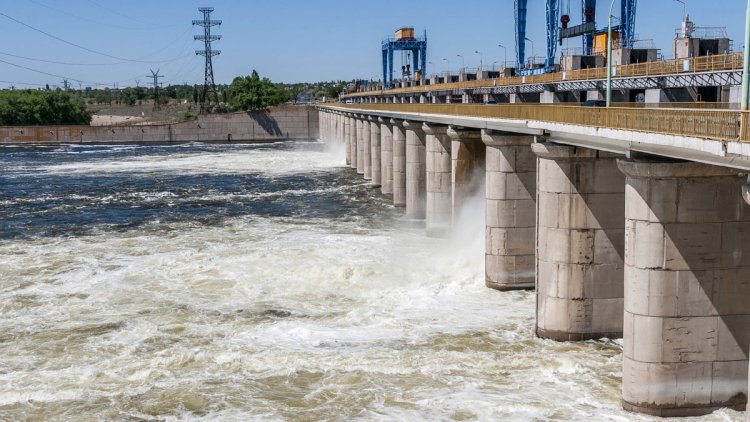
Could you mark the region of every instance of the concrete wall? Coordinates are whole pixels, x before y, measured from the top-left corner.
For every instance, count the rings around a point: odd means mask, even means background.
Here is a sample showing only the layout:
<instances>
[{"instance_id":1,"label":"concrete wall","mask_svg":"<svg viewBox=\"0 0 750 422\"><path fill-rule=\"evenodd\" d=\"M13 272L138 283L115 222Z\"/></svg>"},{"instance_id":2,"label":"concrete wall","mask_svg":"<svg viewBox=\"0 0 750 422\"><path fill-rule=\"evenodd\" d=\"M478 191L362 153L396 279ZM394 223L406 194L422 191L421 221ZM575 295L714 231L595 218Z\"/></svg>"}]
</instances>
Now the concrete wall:
<instances>
[{"instance_id":1,"label":"concrete wall","mask_svg":"<svg viewBox=\"0 0 750 422\"><path fill-rule=\"evenodd\" d=\"M319 123L317 110L311 106L287 106L259 112L206 115L199 116L196 120L172 124L129 126L8 126L0 127L0 143L128 143L209 141L216 142L239 141L268 141L290 139L314 139L319 137Z\"/></svg>"}]
</instances>

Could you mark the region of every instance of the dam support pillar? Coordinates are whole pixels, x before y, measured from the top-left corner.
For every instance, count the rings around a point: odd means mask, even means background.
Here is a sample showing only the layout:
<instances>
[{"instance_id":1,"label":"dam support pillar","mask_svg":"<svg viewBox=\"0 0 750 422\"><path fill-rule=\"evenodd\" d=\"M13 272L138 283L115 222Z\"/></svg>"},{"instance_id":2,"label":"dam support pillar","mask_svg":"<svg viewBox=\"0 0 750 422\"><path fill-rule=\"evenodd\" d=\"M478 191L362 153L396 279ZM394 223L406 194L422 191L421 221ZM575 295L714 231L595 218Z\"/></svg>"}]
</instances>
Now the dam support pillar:
<instances>
[{"instance_id":1,"label":"dam support pillar","mask_svg":"<svg viewBox=\"0 0 750 422\"><path fill-rule=\"evenodd\" d=\"M476 129L466 129L454 127L449 127L448 134L451 140L451 179L452 191L451 206L452 222L454 226L459 219L462 209L474 195L479 194L482 187L485 175L485 147L481 140L481 132Z\"/></svg>"},{"instance_id":2,"label":"dam support pillar","mask_svg":"<svg viewBox=\"0 0 750 422\"><path fill-rule=\"evenodd\" d=\"M618 168L615 155L590 149L566 146L550 143L536 143L531 146L538 157L537 221L537 333L539 337L562 341L577 341L604 338L621 338L623 329L623 286L625 219L625 180Z\"/></svg>"},{"instance_id":3,"label":"dam support pillar","mask_svg":"<svg viewBox=\"0 0 750 422\"><path fill-rule=\"evenodd\" d=\"M343 114L342 117L344 130L343 132L345 147L345 164L349 167L351 164L351 139L350 135L351 129L350 124L350 120L347 115Z\"/></svg>"},{"instance_id":4,"label":"dam support pillar","mask_svg":"<svg viewBox=\"0 0 750 422\"><path fill-rule=\"evenodd\" d=\"M533 136L483 130L481 136L486 148L486 184L485 205L486 209L485 274L485 283L488 287L503 291L527 289L533 289L535 285L535 270L536 186L537 182L536 157L530 148L534 140Z\"/></svg>"},{"instance_id":5,"label":"dam support pillar","mask_svg":"<svg viewBox=\"0 0 750 422\"><path fill-rule=\"evenodd\" d=\"M320 110L318 115L319 119L320 137L321 141L326 142L327 140L327 124L326 126L328 111L324 111Z\"/></svg>"},{"instance_id":6,"label":"dam support pillar","mask_svg":"<svg viewBox=\"0 0 750 422\"><path fill-rule=\"evenodd\" d=\"M448 126L424 124L422 128L426 135L426 233L428 237L447 237L450 232L452 217L451 156L451 140L447 133Z\"/></svg>"},{"instance_id":7,"label":"dam support pillar","mask_svg":"<svg viewBox=\"0 0 750 422\"><path fill-rule=\"evenodd\" d=\"M406 121L403 123L406 133L406 216L413 219L424 219L426 207L426 145L425 134L422 129L422 122Z\"/></svg>"},{"instance_id":8,"label":"dam support pillar","mask_svg":"<svg viewBox=\"0 0 750 422\"><path fill-rule=\"evenodd\" d=\"M381 193L386 194L393 194L393 144L392 127L390 123L390 119L379 118L378 121L380 127L381 143Z\"/></svg>"},{"instance_id":9,"label":"dam support pillar","mask_svg":"<svg viewBox=\"0 0 750 422\"><path fill-rule=\"evenodd\" d=\"M748 381L748 345L750 340L750 207L742 199L741 190L746 178L737 170L697 163L658 161L621 160L617 163L626 177L625 317L623 359L623 407L627 410L661 416L690 416L707 414L721 407L730 407L740 410L746 408Z\"/></svg>"},{"instance_id":10,"label":"dam support pillar","mask_svg":"<svg viewBox=\"0 0 750 422\"><path fill-rule=\"evenodd\" d=\"M363 133L364 127L362 118L361 114L355 117L356 129L356 170L358 174L364 174L364 161L365 157L364 152L364 138Z\"/></svg>"},{"instance_id":11,"label":"dam support pillar","mask_svg":"<svg viewBox=\"0 0 750 422\"><path fill-rule=\"evenodd\" d=\"M377 117L373 117L369 117L371 152L371 183L372 187L381 187L382 174L381 161L381 129Z\"/></svg>"},{"instance_id":12,"label":"dam support pillar","mask_svg":"<svg viewBox=\"0 0 750 422\"><path fill-rule=\"evenodd\" d=\"M357 167L357 144L356 123L356 119L352 115L348 115L347 119L349 127L348 139L350 146L350 158L349 162L351 168L356 169Z\"/></svg>"},{"instance_id":13,"label":"dam support pillar","mask_svg":"<svg viewBox=\"0 0 750 422\"><path fill-rule=\"evenodd\" d=\"M362 119L362 126L363 148L363 175L366 180L372 180L372 161L371 138L371 127L369 117L363 114Z\"/></svg>"},{"instance_id":14,"label":"dam support pillar","mask_svg":"<svg viewBox=\"0 0 750 422\"><path fill-rule=\"evenodd\" d=\"M397 207L406 207L406 134L403 121L392 119L391 122L392 126L393 144L393 184L392 188L393 196L393 205Z\"/></svg>"},{"instance_id":15,"label":"dam support pillar","mask_svg":"<svg viewBox=\"0 0 750 422\"><path fill-rule=\"evenodd\" d=\"M344 117L342 112L338 112L336 117L337 119L338 135L337 142L343 144L345 143L344 130L345 130L344 123Z\"/></svg>"},{"instance_id":16,"label":"dam support pillar","mask_svg":"<svg viewBox=\"0 0 750 422\"><path fill-rule=\"evenodd\" d=\"M341 129L340 124L340 114L337 112L332 115L333 124L334 140L337 143L341 142L340 129Z\"/></svg>"}]
</instances>

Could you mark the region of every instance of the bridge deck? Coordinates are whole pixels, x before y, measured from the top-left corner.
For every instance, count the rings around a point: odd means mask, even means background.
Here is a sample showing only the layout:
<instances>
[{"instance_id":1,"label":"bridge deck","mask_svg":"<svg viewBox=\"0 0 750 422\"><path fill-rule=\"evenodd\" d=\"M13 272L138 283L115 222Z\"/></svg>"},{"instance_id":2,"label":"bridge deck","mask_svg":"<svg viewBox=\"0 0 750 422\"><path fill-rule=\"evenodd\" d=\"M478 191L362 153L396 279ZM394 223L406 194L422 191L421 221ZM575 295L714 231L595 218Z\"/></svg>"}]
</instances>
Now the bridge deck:
<instances>
[{"instance_id":1,"label":"bridge deck","mask_svg":"<svg viewBox=\"0 0 750 422\"><path fill-rule=\"evenodd\" d=\"M605 108L555 105L523 104L496 105L458 104L328 104L332 107L363 110L476 117L529 121L529 120L614 129L728 141L750 142L750 130L748 126L750 114L736 110L655 108Z\"/></svg>"},{"instance_id":2,"label":"bridge deck","mask_svg":"<svg viewBox=\"0 0 750 422\"><path fill-rule=\"evenodd\" d=\"M521 92L523 87L550 85L559 85L576 82L590 82L601 81L606 78L606 67L593 68L528 76L508 77L429 85L423 85L385 90L372 90L346 94L344 98L355 98L376 96L468 90L486 90L493 89L497 90L501 87L518 87ZM703 56L694 58L656 61L614 67L614 80L627 81L636 78L646 78L662 76L711 75L719 73L735 72L741 70L743 65L743 53L732 53L723 55ZM616 89L618 84L614 82Z\"/></svg>"}]
</instances>

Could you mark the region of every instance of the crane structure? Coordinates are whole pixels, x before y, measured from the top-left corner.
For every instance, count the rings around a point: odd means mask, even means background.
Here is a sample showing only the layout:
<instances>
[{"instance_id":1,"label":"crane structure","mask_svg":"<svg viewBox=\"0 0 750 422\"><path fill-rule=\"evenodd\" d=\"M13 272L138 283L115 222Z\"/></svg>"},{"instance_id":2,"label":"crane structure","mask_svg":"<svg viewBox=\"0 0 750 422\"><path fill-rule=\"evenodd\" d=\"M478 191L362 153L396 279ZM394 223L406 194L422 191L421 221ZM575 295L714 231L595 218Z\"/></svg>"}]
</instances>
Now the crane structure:
<instances>
[{"instance_id":1,"label":"crane structure","mask_svg":"<svg viewBox=\"0 0 750 422\"><path fill-rule=\"evenodd\" d=\"M394 55L394 51L407 51L411 53L412 63L406 66L411 66L415 76L418 73L425 76L427 59L427 34L425 29L424 37L415 37L413 28L402 28L396 31L396 37L387 39L382 42L383 83L384 88L391 88L393 77Z\"/></svg>"},{"instance_id":2,"label":"crane structure","mask_svg":"<svg viewBox=\"0 0 750 422\"><path fill-rule=\"evenodd\" d=\"M575 26L569 27L570 18L567 14L560 16L560 4L562 0L546 0L546 57L543 67L526 66L525 44L527 40L526 31L528 4L528 0L514 0L515 32L516 41L517 71L520 75L529 75L555 71L555 59L558 41L561 45L563 39L579 37L583 37L583 55L593 54L594 34L607 31L596 29L596 0L581 0L582 23ZM614 27L613 30L619 31L621 47L632 47L635 40L635 24L637 0L621 0L620 16L620 24ZM558 17L560 25L558 27Z\"/></svg>"}]
</instances>

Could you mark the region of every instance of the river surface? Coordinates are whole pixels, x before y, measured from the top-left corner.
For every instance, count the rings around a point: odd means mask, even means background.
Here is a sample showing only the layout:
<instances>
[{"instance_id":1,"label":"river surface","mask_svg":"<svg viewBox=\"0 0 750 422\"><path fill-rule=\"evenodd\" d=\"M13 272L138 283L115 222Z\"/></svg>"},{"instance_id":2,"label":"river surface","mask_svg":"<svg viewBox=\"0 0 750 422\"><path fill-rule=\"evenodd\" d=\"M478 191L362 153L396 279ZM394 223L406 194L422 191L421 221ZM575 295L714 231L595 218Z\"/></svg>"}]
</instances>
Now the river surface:
<instances>
[{"instance_id":1,"label":"river surface","mask_svg":"<svg viewBox=\"0 0 750 422\"><path fill-rule=\"evenodd\" d=\"M482 198L471 202L453 240L432 240L352 171L342 166L343 151L329 151L317 142L250 145L102 146L47 148L0 147L0 420L409 420L596 420L601 421L658 420L623 412L620 407L621 341L562 343L538 339L533 334L535 301L531 292L502 293L484 288ZM743 413L724 410L696 421L741 421Z\"/></svg>"}]
</instances>

